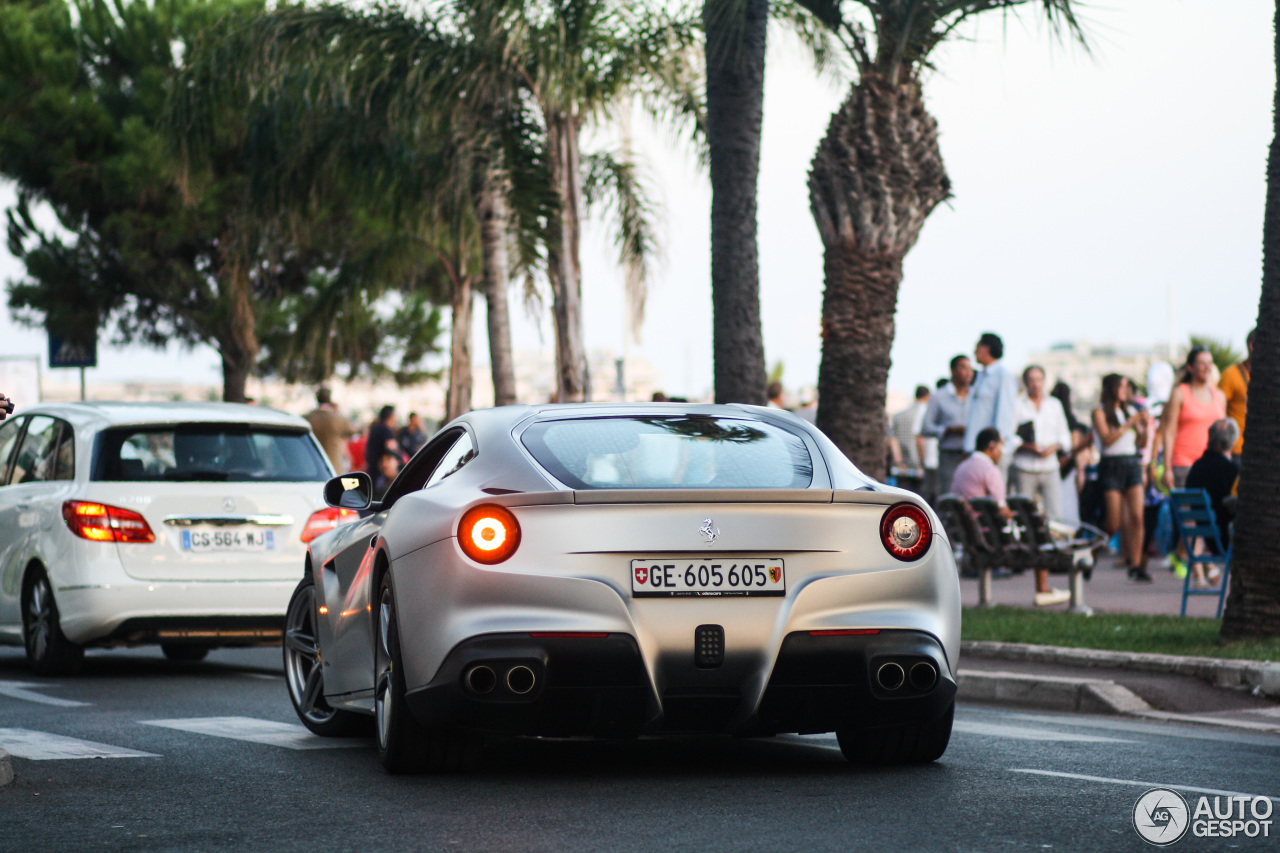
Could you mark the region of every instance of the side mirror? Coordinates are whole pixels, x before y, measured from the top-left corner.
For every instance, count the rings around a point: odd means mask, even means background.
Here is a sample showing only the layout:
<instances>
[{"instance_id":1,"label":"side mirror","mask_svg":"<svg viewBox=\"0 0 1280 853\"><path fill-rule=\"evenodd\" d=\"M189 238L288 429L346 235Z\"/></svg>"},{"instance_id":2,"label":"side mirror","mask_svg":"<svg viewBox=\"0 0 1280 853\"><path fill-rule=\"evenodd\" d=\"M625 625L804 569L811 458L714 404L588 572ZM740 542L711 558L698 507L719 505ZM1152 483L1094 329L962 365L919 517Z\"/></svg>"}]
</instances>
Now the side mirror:
<instances>
[{"instance_id":1,"label":"side mirror","mask_svg":"<svg viewBox=\"0 0 1280 853\"><path fill-rule=\"evenodd\" d=\"M373 486L370 474L361 471L341 475L328 481L324 488L324 500L330 507L359 510L366 510L372 505Z\"/></svg>"}]
</instances>

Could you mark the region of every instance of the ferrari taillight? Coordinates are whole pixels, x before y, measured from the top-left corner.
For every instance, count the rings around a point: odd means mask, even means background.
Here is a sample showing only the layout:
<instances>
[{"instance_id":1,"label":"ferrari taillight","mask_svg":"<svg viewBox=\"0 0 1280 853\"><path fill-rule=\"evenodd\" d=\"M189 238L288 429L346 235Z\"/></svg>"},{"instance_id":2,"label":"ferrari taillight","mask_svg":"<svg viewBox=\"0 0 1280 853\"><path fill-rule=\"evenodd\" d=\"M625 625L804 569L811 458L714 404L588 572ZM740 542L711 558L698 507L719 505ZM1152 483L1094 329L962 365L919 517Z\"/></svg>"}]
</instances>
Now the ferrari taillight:
<instances>
[{"instance_id":1,"label":"ferrari taillight","mask_svg":"<svg viewBox=\"0 0 1280 853\"><path fill-rule=\"evenodd\" d=\"M130 543L151 543L155 541L155 536L145 518L135 511L98 503L78 501L66 501L63 505L63 517L70 530L78 536L92 541Z\"/></svg>"},{"instance_id":2,"label":"ferrari taillight","mask_svg":"<svg viewBox=\"0 0 1280 853\"><path fill-rule=\"evenodd\" d=\"M894 557L903 561L910 561L920 558L927 550L931 540L931 526L927 515L918 505L903 502L892 506L884 513L880 527L882 542L887 551Z\"/></svg>"},{"instance_id":3,"label":"ferrari taillight","mask_svg":"<svg viewBox=\"0 0 1280 853\"><path fill-rule=\"evenodd\" d=\"M503 507L494 505L485 505L470 509L463 515L459 525L458 537L459 545L467 556L480 563L495 564L508 559L515 551L519 545L521 533L519 525L512 513Z\"/></svg>"},{"instance_id":4,"label":"ferrari taillight","mask_svg":"<svg viewBox=\"0 0 1280 853\"><path fill-rule=\"evenodd\" d=\"M304 543L308 543L323 534L357 518L360 514L355 509L327 507L312 514L309 518L301 534L300 540Z\"/></svg>"}]
</instances>

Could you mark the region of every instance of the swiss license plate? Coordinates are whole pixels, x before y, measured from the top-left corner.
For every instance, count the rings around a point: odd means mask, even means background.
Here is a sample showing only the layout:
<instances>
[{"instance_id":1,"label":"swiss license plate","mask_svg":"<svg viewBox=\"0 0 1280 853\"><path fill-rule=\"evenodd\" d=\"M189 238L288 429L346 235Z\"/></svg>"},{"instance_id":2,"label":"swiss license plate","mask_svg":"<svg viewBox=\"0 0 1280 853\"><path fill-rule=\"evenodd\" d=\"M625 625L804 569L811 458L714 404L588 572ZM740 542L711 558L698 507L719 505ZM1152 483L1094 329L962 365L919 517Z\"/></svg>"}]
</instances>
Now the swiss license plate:
<instances>
[{"instance_id":1,"label":"swiss license plate","mask_svg":"<svg viewBox=\"0 0 1280 853\"><path fill-rule=\"evenodd\" d=\"M630 560L633 597L704 597L781 596L785 594L784 560L777 558L725 557L718 556L714 559L639 558Z\"/></svg>"},{"instance_id":2,"label":"swiss license plate","mask_svg":"<svg viewBox=\"0 0 1280 853\"><path fill-rule=\"evenodd\" d=\"M181 546L183 550L195 552L260 552L273 550L275 546L273 530L182 530L181 535Z\"/></svg>"}]
</instances>

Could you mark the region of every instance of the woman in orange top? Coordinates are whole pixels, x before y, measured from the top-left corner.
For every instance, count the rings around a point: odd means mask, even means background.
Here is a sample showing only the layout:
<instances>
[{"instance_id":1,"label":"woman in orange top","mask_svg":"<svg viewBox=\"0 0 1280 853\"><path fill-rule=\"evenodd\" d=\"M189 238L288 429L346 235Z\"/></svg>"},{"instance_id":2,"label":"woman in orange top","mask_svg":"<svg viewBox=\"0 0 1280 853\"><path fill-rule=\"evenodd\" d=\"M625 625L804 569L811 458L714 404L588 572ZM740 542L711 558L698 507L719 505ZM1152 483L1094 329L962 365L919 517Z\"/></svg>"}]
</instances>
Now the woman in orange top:
<instances>
[{"instance_id":1,"label":"woman in orange top","mask_svg":"<svg viewBox=\"0 0 1280 853\"><path fill-rule=\"evenodd\" d=\"M1180 383L1173 391L1162 417L1162 435L1165 458L1164 484L1169 488L1183 488L1191 465L1203 454L1208 444L1208 429L1213 422L1226 416L1225 395L1210 382L1214 364L1211 355L1204 347L1193 347L1188 353Z\"/></svg>"}]
</instances>

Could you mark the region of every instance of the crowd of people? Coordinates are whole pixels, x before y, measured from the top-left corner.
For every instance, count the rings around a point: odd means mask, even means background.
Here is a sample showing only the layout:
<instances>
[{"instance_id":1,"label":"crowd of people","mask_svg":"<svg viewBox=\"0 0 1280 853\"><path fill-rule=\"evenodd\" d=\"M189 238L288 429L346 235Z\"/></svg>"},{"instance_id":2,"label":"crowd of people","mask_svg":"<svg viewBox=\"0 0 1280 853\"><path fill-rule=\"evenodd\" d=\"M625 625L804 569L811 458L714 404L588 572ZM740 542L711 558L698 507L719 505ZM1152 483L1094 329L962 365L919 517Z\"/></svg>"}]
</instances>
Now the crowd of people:
<instances>
[{"instance_id":1,"label":"crowd of people","mask_svg":"<svg viewBox=\"0 0 1280 853\"><path fill-rule=\"evenodd\" d=\"M1247 336L1248 356L1218 375L1211 353L1201 346L1190 349L1175 383L1173 367L1162 362L1152 366L1142 389L1128 377L1113 373L1102 378L1098 404L1083 422L1073 410L1071 389L1061 381L1047 394L1045 369L1029 364L1018 376L1003 363L1003 339L990 331L978 339L972 360L961 353L950 360L950 379L940 379L935 389L920 385L910 406L890 418L886 454L896 484L917 491L932 503L947 492L966 498L991 497L1007 519L1012 516L1006 502L1008 492L1032 497L1048 518L1094 524L1119 539L1119 553L1132 581L1151 582L1148 563L1159 507L1170 489L1205 489L1225 538L1229 535L1230 509L1226 498L1235 491L1244 437L1254 332ZM1067 601L1069 593L1049 587L1047 573L1037 573L1034 601L1039 606ZM1217 580L1193 564L1192 586L1205 589ZM1181 545L1167 560L1173 570L1186 571Z\"/></svg>"},{"instance_id":2,"label":"crowd of people","mask_svg":"<svg viewBox=\"0 0 1280 853\"><path fill-rule=\"evenodd\" d=\"M403 427L399 423L396 408L391 405L383 406L374 421L362 428L342 416L334 405L330 389L322 386L316 393L317 407L304 415L336 471L367 471L373 482L375 497L380 497L405 463L426 443L429 434L419 413L410 411Z\"/></svg>"},{"instance_id":3,"label":"crowd of people","mask_svg":"<svg viewBox=\"0 0 1280 853\"><path fill-rule=\"evenodd\" d=\"M1227 499L1236 488L1245 433L1254 331L1247 336L1248 355L1218 375L1211 353L1199 346L1190 348L1176 383L1172 366L1159 362L1149 369L1144 389L1127 377L1112 373L1102 377L1098 403L1085 423L1074 412L1071 389L1062 381L1046 394L1047 375L1040 365L1029 365L1018 375L1005 364L1003 339L988 331L978 339L972 358L960 353L949 361L949 377L916 388L913 403L890 419L885 453L894 482L935 502L944 494L993 498L1005 518L1012 516L1006 502L1008 491L1032 497L1049 519L1092 523L1118 538L1123 564L1134 582L1152 581L1147 567L1155 519L1153 512L1169 489L1205 489L1225 538L1229 536L1231 514ZM339 414L328 387L316 390L316 408L305 416L336 471L366 470L379 497L402 467L427 441L429 431L416 411L400 426L395 406L384 405L373 422L363 427ZM1065 602L1069 593L1049 587L1046 573L1036 572L1035 604ZM783 407L784 386L773 381L766 390L770 406ZM1203 589L1216 581L1193 563L1193 586ZM813 422L817 400L807 400L795 413ZM1172 569L1186 571L1181 544L1168 559ZM13 411L13 402L0 393L0 421ZM669 400L657 392L654 401Z\"/></svg>"}]
</instances>

